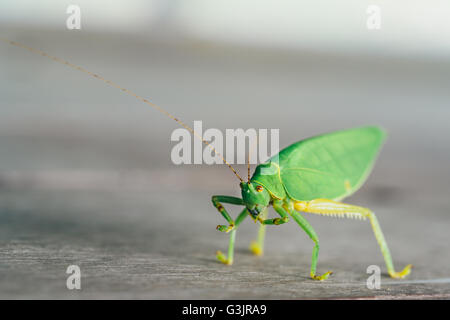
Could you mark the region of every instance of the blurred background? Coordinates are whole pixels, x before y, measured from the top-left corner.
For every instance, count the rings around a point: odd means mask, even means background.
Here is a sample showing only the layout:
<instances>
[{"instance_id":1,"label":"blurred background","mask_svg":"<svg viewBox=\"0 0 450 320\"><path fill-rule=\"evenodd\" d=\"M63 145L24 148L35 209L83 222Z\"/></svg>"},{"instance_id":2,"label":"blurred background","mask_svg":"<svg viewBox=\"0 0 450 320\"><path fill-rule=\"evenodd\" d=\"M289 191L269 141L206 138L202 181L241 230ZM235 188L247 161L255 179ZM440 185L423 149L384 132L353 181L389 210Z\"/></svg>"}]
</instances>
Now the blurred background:
<instances>
[{"instance_id":1,"label":"blurred background","mask_svg":"<svg viewBox=\"0 0 450 320\"><path fill-rule=\"evenodd\" d=\"M203 120L203 128L280 128L280 148L311 135L373 123L387 129L389 137L372 175L361 190L347 201L372 208L377 214L399 267L412 262L416 267L410 283L388 285L375 293L364 288L366 266L383 262L368 224L307 216L322 240L319 267L335 270L334 281L321 287L307 280L311 242L295 223L269 230L266 258L256 260L245 249L257 231L253 223L245 223L239 232L235 266L227 269L214 260L215 249L225 250L228 237L215 231L215 226L224 222L209 201L212 194L239 195L238 181L224 165L175 165L170 161L171 133L178 125L143 103L84 74L4 42L0 44L0 297L13 298L142 298L277 298L389 296L398 295L448 297L449 293L450 159L450 89L450 3L444 0L422 1L403 0L387 1L348 0L344 2L317 1L187 1L139 0L119 1L3 0L0 4L0 36L45 51L101 75L151 100L191 126L194 120ZM65 268L70 264L80 265L85 279L81 293L65 289ZM68 30L66 25L68 5L79 5L81 12L81 30ZM374 7L379 9L379 29L369 29ZM267 283L267 272L280 274ZM243 177L247 168L236 166Z\"/></svg>"}]
</instances>

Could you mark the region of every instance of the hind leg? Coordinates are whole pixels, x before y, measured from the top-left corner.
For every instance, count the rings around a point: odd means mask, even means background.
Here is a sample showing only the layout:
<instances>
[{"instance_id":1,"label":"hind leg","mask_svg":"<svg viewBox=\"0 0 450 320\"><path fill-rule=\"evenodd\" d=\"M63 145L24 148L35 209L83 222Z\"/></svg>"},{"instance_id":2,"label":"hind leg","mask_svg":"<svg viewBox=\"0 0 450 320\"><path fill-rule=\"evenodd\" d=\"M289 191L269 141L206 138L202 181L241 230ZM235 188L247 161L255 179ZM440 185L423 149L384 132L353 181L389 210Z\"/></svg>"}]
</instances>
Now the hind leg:
<instances>
[{"instance_id":1,"label":"hind leg","mask_svg":"<svg viewBox=\"0 0 450 320\"><path fill-rule=\"evenodd\" d=\"M371 224L374 233L382 254L384 258L388 273L393 278L403 278L411 272L412 265L407 265L402 271L398 272L395 271L390 252L382 231L375 214L370 209L347 204L325 199L317 199L310 201L302 201L296 202L294 206L296 210L311 213L323 215L339 216L344 217L364 219L368 218Z\"/></svg>"}]
</instances>

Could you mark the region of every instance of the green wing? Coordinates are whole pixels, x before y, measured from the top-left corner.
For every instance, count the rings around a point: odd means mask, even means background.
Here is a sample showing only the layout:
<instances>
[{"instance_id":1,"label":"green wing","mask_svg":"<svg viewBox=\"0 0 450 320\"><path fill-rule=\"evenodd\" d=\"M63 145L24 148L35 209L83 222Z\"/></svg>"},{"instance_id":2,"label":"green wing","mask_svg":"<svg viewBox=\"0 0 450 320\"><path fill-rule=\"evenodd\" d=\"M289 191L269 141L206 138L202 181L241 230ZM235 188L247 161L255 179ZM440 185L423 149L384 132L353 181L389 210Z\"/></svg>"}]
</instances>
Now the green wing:
<instances>
[{"instance_id":1,"label":"green wing","mask_svg":"<svg viewBox=\"0 0 450 320\"><path fill-rule=\"evenodd\" d=\"M270 160L280 166L280 178L289 196L293 199L307 201L319 198L324 198L334 200L339 200L353 193L364 183L372 168L379 150L385 138L385 132L377 127L365 127L340 131L314 137L297 142L282 150L278 155L279 159L275 157Z\"/></svg>"}]
</instances>

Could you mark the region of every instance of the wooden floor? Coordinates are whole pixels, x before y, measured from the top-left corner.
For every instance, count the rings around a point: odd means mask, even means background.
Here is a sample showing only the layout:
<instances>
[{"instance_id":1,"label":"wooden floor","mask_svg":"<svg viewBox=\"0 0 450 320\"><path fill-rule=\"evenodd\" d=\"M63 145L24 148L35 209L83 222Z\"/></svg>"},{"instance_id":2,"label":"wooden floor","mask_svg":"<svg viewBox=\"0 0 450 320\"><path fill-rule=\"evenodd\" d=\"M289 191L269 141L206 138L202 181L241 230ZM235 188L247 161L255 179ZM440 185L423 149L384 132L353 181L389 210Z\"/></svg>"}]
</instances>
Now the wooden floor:
<instances>
[{"instance_id":1,"label":"wooden floor","mask_svg":"<svg viewBox=\"0 0 450 320\"><path fill-rule=\"evenodd\" d=\"M225 266L215 260L215 251L227 249L228 236L215 230L216 225L224 222L209 200L213 194L239 195L238 182L225 166L189 165L175 166L170 159L170 135L177 125L146 106L96 80L28 52L0 43L0 106L0 298L87 299L117 298L184 299L227 299L380 298L395 299L450 298L450 156L449 61L418 58L359 56L351 53L339 55L305 52L290 53L265 50L221 47L191 41L167 42L133 40L101 35L73 35L8 29L5 35L70 60L114 80L159 104L189 124L202 119L204 128L279 128L281 147L309 136L337 129L367 124L380 124L388 130L389 137L373 173L361 190L346 201L373 209L379 219L398 269L410 263L414 265L413 273L405 280L390 279L368 222L306 215L320 237L319 272L333 270L333 274L327 281L318 282L308 279L312 242L295 223L268 227L264 257L251 256L248 244L256 237L257 226L248 218L237 232L237 245L234 266ZM81 290L67 290L68 265L78 265L81 270ZM380 290L367 289L367 268L377 264L382 270ZM237 169L245 176L245 166ZM235 217L239 208L230 209Z\"/></svg>"}]
</instances>

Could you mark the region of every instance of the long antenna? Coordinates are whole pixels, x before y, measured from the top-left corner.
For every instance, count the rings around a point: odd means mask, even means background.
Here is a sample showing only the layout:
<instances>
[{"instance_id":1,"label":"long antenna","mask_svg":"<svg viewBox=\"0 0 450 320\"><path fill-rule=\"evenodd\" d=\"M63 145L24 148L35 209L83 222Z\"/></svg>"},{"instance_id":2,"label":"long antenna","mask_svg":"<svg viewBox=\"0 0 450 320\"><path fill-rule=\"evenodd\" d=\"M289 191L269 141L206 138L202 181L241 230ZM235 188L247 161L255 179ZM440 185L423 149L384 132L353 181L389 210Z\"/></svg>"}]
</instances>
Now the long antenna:
<instances>
[{"instance_id":1,"label":"long antenna","mask_svg":"<svg viewBox=\"0 0 450 320\"><path fill-rule=\"evenodd\" d=\"M247 182L250 183L250 177L251 173L250 162L251 156L253 149L253 147L250 142L249 143L249 148L247 162L248 180ZM256 143L258 149L259 143L259 135L257 131L257 136Z\"/></svg>"},{"instance_id":2,"label":"long antenna","mask_svg":"<svg viewBox=\"0 0 450 320\"><path fill-rule=\"evenodd\" d=\"M33 48L20 43L3 38L0 37L0 40L10 44L17 47L23 48L31 52L42 56L54 61L68 66L72 68L87 74L102 81L111 86L121 90L123 92L134 97L152 107L161 113L165 115L175 121L180 125L189 131L198 138L206 145L216 154L220 156L223 161L230 169L242 183L244 181L239 175L236 171L225 159L209 142L205 140L196 132L189 126L162 108L146 99L127 89L122 87L114 82L110 81L95 73L93 73L79 66L73 64L67 61L54 56L48 54L38 49Z\"/></svg>"}]
</instances>

